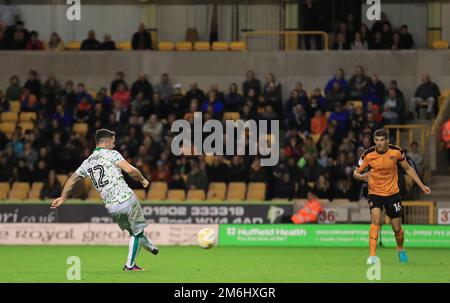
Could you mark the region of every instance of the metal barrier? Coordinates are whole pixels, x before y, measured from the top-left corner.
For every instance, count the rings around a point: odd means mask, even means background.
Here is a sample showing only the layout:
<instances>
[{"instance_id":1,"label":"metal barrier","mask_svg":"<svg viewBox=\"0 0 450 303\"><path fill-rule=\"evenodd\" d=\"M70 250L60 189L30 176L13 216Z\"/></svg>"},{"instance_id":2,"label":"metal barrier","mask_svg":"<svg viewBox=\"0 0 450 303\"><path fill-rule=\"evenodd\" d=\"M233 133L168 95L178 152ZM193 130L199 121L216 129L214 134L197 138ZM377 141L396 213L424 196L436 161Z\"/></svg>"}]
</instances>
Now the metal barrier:
<instances>
[{"instance_id":1,"label":"metal barrier","mask_svg":"<svg viewBox=\"0 0 450 303\"><path fill-rule=\"evenodd\" d=\"M402 203L404 213L403 218L403 224L435 224L436 212L435 202L431 201L407 201Z\"/></svg>"},{"instance_id":2,"label":"metal barrier","mask_svg":"<svg viewBox=\"0 0 450 303\"><path fill-rule=\"evenodd\" d=\"M424 155L425 153L425 143L429 143L428 138L431 132L430 126L426 125L421 125L386 125L385 128L389 130L395 130L396 140L396 145L401 146L409 146L410 143L415 140L419 143L420 152ZM408 143L401 142L401 130L408 130ZM416 136L418 132L420 139L416 140Z\"/></svg>"},{"instance_id":3,"label":"metal barrier","mask_svg":"<svg viewBox=\"0 0 450 303\"><path fill-rule=\"evenodd\" d=\"M329 50L329 44L328 33L321 31L250 31L243 34L244 41L248 47L248 38L258 36L271 36L275 35L277 36L281 35L284 36L284 40L283 47L280 47L280 50L288 50L287 47L290 43L289 44L289 40L292 36L307 35L319 35L323 37L323 42L324 50Z\"/></svg>"}]
</instances>

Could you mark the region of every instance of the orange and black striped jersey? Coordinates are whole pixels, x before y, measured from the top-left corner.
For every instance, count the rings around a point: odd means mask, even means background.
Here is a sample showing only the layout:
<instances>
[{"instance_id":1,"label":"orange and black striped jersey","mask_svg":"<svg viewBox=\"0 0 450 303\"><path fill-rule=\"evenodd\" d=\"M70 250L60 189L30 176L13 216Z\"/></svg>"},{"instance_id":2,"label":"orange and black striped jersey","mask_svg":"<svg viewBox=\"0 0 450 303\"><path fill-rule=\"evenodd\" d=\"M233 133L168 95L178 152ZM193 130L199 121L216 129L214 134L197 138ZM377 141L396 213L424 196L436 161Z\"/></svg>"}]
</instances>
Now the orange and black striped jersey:
<instances>
[{"instance_id":1,"label":"orange and black striped jersey","mask_svg":"<svg viewBox=\"0 0 450 303\"><path fill-rule=\"evenodd\" d=\"M368 186L369 194L372 194L382 196L389 196L399 192L398 181L397 162L405 160L404 152L397 146L389 144L388 149L383 153L379 153L376 149L376 147L371 147L364 152L359 160L358 165L357 172L362 173L367 167L370 171L370 174L368 182Z\"/></svg>"}]
</instances>

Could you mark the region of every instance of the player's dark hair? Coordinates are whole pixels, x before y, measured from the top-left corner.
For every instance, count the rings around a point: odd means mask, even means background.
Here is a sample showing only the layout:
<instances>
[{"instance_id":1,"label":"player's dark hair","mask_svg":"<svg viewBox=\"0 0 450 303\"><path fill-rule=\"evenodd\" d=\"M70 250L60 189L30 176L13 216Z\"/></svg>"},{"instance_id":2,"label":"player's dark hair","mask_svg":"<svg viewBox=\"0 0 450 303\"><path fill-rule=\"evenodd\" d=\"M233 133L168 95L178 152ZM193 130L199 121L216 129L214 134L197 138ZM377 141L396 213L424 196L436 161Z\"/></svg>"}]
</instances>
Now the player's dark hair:
<instances>
[{"instance_id":1,"label":"player's dark hair","mask_svg":"<svg viewBox=\"0 0 450 303\"><path fill-rule=\"evenodd\" d=\"M383 129L379 129L375 131L374 136L375 137L385 137L387 140L389 137L389 135L387 130Z\"/></svg>"},{"instance_id":2,"label":"player's dark hair","mask_svg":"<svg viewBox=\"0 0 450 303\"><path fill-rule=\"evenodd\" d=\"M103 139L107 138L111 138L115 136L115 132L107 129L98 129L95 134L95 138L96 144L99 144Z\"/></svg>"}]
</instances>

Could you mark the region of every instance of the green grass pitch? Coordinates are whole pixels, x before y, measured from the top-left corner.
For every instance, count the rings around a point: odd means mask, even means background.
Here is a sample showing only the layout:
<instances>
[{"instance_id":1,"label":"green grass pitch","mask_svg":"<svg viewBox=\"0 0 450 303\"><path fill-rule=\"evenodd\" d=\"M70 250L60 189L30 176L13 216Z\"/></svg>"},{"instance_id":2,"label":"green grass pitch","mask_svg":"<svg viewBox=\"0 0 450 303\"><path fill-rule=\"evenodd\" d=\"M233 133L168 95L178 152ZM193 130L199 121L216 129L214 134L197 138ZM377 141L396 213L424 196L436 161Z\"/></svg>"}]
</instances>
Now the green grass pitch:
<instances>
[{"instance_id":1,"label":"green grass pitch","mask_svg":"<svg viewBox=\"0 0 450 303\"><path fill-rule=\"evenodd\" d=\"M160 255L154 256L141 248L137 261L138 265L145 268L146 272L123 272L122 268L127 255L127 246L0 246L1 265L0 274L0 282L73 282L66 279L66 272L69 267L66 263L68 256L78 256L81 261L81 282L253 282L373 282L366 279L366 272L369 266L365 264L368 249L352 248L304 248L218 247L207 250L196 247L160 247ZM395 249L379 248L378 253L381 260L381 282L450 282L450 249L407 249L411 262L407 264L399 264Z\"/></svg>"}]
</instances>

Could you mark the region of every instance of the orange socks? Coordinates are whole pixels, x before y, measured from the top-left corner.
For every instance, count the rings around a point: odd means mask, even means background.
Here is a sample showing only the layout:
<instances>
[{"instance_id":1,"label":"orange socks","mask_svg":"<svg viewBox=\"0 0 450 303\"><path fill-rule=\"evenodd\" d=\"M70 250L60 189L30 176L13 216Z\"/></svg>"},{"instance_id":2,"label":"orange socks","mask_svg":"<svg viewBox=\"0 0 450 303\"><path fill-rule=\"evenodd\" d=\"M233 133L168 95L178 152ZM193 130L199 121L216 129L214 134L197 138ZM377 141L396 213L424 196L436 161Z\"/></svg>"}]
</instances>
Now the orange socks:
<instances>
[{"instance_id":1,"label":"orange socks","mask_svg":"<svg viewBox=\"0 0 450 303\"><path fill-rule=\"evenodd\" d=\"M371 224L370 228L369 237L369 246L370 256L376 256L376 249L377 245L378 235L380 228L380 226L379 225Z\"/></svg>"},{"instance_id":2,"label":"orange socks","mask_svg":"<svg viewBox=\"0 0 450 303\"><path fill-rule=\"evenodd\" d=\"M402 227L400 230L401 231L395 232L395 237L397 244L397 248L399 251L403 250L404 236L404 232Z\"/></svg>"}]
</instances>

